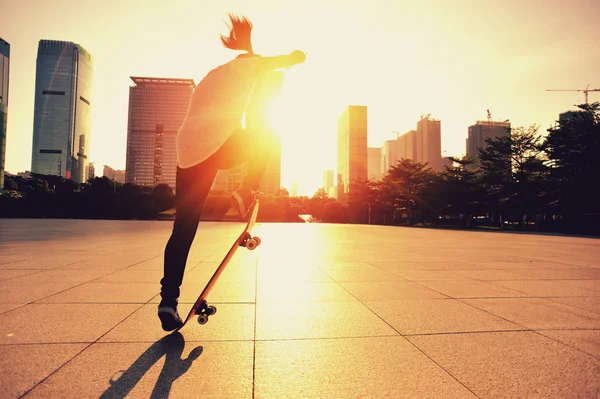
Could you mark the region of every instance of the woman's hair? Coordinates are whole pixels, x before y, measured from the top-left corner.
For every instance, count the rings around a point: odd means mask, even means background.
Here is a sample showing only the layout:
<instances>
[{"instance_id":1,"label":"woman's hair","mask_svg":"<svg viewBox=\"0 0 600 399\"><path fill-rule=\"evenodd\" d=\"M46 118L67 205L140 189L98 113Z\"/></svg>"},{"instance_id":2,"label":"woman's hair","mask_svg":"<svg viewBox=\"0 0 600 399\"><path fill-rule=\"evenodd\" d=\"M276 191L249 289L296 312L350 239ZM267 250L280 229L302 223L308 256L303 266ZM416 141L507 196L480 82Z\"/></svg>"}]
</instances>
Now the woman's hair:
<instances>
[{"instance_id":1,"label":"woman's hair","mask_svg":"<svg viewBox=\"0 0 600 399\"><path fill-rule=\"evenodd\" d=\"M221 35L221 40L224 47L234 50L242 50L246 51L250 54L253 54L251 39L251 33L253 25L249 19L243 16L239 17L230 13L228 14L231 24L229 27L230 31L229 36Z\"/></svg>"}]
</instances>

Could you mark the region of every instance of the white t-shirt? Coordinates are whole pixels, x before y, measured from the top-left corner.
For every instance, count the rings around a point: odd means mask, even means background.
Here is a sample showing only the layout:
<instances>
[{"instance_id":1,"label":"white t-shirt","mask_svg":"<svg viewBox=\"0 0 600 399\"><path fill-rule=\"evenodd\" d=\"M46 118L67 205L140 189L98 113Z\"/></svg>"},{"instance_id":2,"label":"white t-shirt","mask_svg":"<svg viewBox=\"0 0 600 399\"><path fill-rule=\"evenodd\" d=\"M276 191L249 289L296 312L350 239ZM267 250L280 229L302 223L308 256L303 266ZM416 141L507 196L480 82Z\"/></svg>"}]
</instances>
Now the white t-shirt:
<instances>
[{"instance_id":1,"label":"white t-shirt","mask_svg":"<svg viewBox=\"0 0 600 399\"><path fill-rule=\"evenodd\" d=\"M178 167L183 168L189 168L207 159L219 149L236 129L242 126L242 119L258 78L258 57L237 58L212 70L200 81L195 89L189 104L187 115L178 132L176 140Z\"/></svg>"}]
</instances>

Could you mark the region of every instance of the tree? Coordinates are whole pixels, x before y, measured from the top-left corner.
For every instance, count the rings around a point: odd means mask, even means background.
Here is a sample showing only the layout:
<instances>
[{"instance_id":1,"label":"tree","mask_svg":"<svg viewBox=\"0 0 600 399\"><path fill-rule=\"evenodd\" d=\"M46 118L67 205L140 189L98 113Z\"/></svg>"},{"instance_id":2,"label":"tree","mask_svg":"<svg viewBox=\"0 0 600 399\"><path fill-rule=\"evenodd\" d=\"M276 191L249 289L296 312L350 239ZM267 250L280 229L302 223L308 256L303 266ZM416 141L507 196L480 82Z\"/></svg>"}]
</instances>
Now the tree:
<instances>
[{"instance_id":1,"label":"tree","mask_svg":"<svg viewBox=\"0 0 600 399\"><path fill-rule=\"evenodd\" d=\"M550 128L544 144L544 148L547 154L550 167L550 180L552 184L553 196L560 212L571 229L579 230L586 224L595 225L591 220L594 215L600 214L600 156L600 103L578 105L580 110L560 121L556 127Z\"/></svg>"},{"instance_id":2,"label":"tree","mask_svg":"<svg viewBox=\"0 0 600 399\"><path fill-rule=\"evenodd\" d=\"M278 190L277 195L277 196L284 197L290 197L290 193L289 192L286 188L282 187Z\"/></svg>"},{"instance_id":3,"label":"tree","mask_svg":"<svg viewBox=\"0 0 600 399\"><path fill-rule=\"evenodd\" d=\"M517 217L522 227L524 220L529 222L535 209L539 207L544 195L544 187L543 183L547 172L546 162L541 137L538 133L538 126L533 125L527 128L521 127L511 129L510 136L497 137L486 140L487 146L480 150L480 154L482 174L482 182L487 194L488 205L492 210L496 210L501 214L510 213Z\"/></svg>"},{"instance_id":4,"label":"tree","mask_svg":"<svg viewBox=\"0 0 600 399\"><path fill-rule=\"evenodd\" d=\"M152 194L156 201L161 211L167 210L175 207L175 197L172 189L167 183L162 183L155 186L153 190L153 194Z\"/></svg>"},{"instance_id":5,"label":"tree","mask_svg":"<svg viewBox=\"0 0 600 399\"><path fill-rule=\"evenodd\" d=\"M450 214L468 227L470 227L470 221L472 217L480 208L481 197L482 195L479 184L480 172L469 167L477 161L474 157L465 157L461 158L451 157L450 158L454 166L446 167L445 171L441 173L440 189L441 193L440 198L443 198L441 205L446 207L446 214Z\"/></svg>"},{"instance_id":6,"label":"tree","mask_svg":"<svg viewBox=\"0 0 600 399\"><path fill-rule=\"evenodd\" d=\"M392 166L384 177L383 182L389 186L389 191L392 196L393 205L396 211L406 213L407 217L407 223L411 224L415 221L416 213L425 209L431 210L431 204L423 198L424 191L433 184L435 179L435 172L425 164L414 161L410 159L401 159L396 166Z\"/></svg>"},{"instance_id":7,"label":"tree","mask_svg":"<svg viewBox=\"0 0 600 399\"><path fill-rule=\"evenodd\" d=\"M4 185L4 189L7 190L15 190L15 191L19 189L19 185L18 184L11 176L5 175Z\"/></svg>"}]
</instances>

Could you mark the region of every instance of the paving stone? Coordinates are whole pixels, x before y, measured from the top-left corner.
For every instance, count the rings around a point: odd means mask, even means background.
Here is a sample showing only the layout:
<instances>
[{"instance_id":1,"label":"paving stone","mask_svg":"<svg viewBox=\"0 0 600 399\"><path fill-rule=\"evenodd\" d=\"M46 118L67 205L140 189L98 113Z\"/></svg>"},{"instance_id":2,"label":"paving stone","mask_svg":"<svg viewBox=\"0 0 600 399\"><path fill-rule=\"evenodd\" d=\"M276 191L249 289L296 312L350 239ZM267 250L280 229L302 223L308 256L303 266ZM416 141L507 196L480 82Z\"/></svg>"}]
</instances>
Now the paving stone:
<instances>
[{"instance_id":1,"label":"paving stone","mask_svg":"<svg viewBox=\"0 0 600 399\"><path fill-rule=\"evenodd\" d=\"M494 333L456 334L425 336L411 336L406 338L445 370L480 398L591 398L596 396L600 379L600 362L594 358L555 341L532 332L498 332Z\"/></svg>"},{"instance_id":2,"label":"paving stone","mask_svg":"<svg viewBox=\"0 0 600 399\"><path fill-rule=\"evenodd\" d=\"M462 280L471 280L471 278L461 275L455 271L431 270L396 270L391 272L409 281L451 281Z\"/></svg>"},{"instance_id":3,"label":"paving stone","mask_svg":"<svg viewBox=\"0 0 600 399\"><path fill-rule=\"evenodd\" d=\"M11 310L26 305L24 304L20 304L16 303L10 304L6 303L8 304L0 304L0 314L3 313L7 312Z\"/></svg>"},{"instance_id":4,"label":"paving stone","mask_svg":"<svg viewBox=\"0 0 600 399\"><path fill-rule=\"evenodd\" d=\"M280 302L323 301L356 301L356 298L337 283L314 283L292 282L287 283L283 282L276 284L271 281L263 282L258 282L257 297L257 302Z\"/></svg>"},{"instance_id":5,"label":"paving stone","mask_svg":"<svg viewBox=\"0 0 600 399\"><path fill-rule=\"evenodd\" d=\"M452 273L456 276L462 276L471 279L483 281L522 280L528 279L522 274L520 274L518 269L506 270L486 269L488 270L453 270ZM455 278L448 280L457 280Z\"/></svg>"},{"instance_id":6,"label":"paving stone","mask_svg":"<svg viewBox=\"0 0 600 399\"><path fill-rule=\"evenodd\" d=\"M4 270L0 270L0 281L2 281L12 279L23 276L34 274L40 272L37 270L32 270L24 269L26 270L13 269L15 270L7 269L2 269Z\"/></svg>"},{"instance_id":7,"label":"paving stone","mask_svg":"<svg viewBox=\"0 0 600 399\"><path fill-rule=\"evenodd\" d=\"M394 330L359 302L308 302L286 303L258 302L257 309L256 340L289 339L328 338L392 335L399 335Z\"/></svg>"},{"instance_id":8,"label":"paving stone","mask_svg":"<svg viewBox=\"0 0 600 399\"><path fill-rule=\"evenodd\" d=\"M134 312L141 305L121 304L30 304L0 315L0 344L49 343L72 343L93 342L103 335Z\"/></svg>"},{"instance_id":9,"label":"paving stone","mask_svg":"<svg viewBox=\"0 0 600 399\"><path fill-rule=\"evenodd\" d=\"M255 398L389 398L477 398L473 394L400 336L399 337L367 338L257 342L256 347Z\"/></svg>"},{"instance_id":10,"label":"paving stone","mask_svg":"<svg viewBox=\"0 0 600 399\"><path fill-rule=\"evenodd\" d=\"M85 348L88 344L33 344L31 345L0 345L0 386L1 396L6 399L18 398L31 389Z\"/></svg>"},{"instance_id":11,"label":"paving stone","mask_svg":"<svg viewBox=\"0 0 600 399\"><path fill-rule=\"evenodd\" d=\"M44 303L135 303L144 304L156 296L160 291L160 286L158 282L152 283L112 283L91 282L82 284L54 295L47 297L37 302Z\"/></svg>"},{"instance_id":12,"label":"paving stone","mask_svg":"<svg viewBox=\"0 0 600 399\"><path fill-rule=\"evenodd\" d=\"M552 300L537 298L498 298L494 299L474 299L464 300L466 303L517 324L530 329L591 329L600 328L600 315L558 303Z\"/></svg>"},{"instance_id":13,"label":"paving stone","mask_svg":"<svg viewBox=\"0 0 600 399\"><path fill-rule=\"evenodd\" d=\"M570 347L580 350L593 356L598 359L600 359L600 330L540 330L538 333L561 342Z\"/></svg>"},{"instance_id":14,"label":"paving stone","mask_svg":"<svg viewBox=\"0 0 600 399\"><path fill-rule=\"evenodd\" d=\"M413 300L405 300L365 302L365 305L401 334L427 334L488 331L523 330L523 328L514 324L457 300L449 299L417 299Z\"/></svg>"},{"instance_id":15,"label":"paving stone","mask_svg":"<svg viewBox=\"0 0 600 399\"><path fill-rule=\"evenodd\" d=\"M32 388L26 397L105 397L150 397L315 398L376 397L595 397L591 381L600 381L597 371L600 316L599 257L598 239L529 234L355 225L259 223L254 230L264 243L255 251L239 250L208 298L220 310L203 326L194 319L177 335L163 332L156 314L166 245L174 224L170 221L14 220L0 219L0 278L11 277L0 282L0 348L40 347L40 362L27 361L31 355L17 348L2 358L17 366L5 390L15 397ZM179 309L185 316L244 224L201 222L189 255ZM46 350L63 344L86 348L83 352ZM533 298L553 294L562 297Z\"/></svg>"},{"instance_id":16,"label":"paving stone","mask_svg":"<svg viewBox=\"0 0 600 399\"><path fill-rule=\"evenodd\" d=\"M355 283L345 282L340 284L359 300L364 301L410 299L441 298L445 298L446 296L414 282L371 282Z\"/></svg>"},{"instance_id":17,"label":"paving stone","mask_svg":"<svg viewBox=\"0 0 600 399\"><path fill-rule=\"evenodd\" d=\"M163 275L162 268L160 271L150 270L132 270L129 268L114 272L110 272L101 277L96 279L95 282L101 283L155 283L159 282Z\"/></svg>"},{"instance_id":18,"label":"paving stone","mask_svg":"<svg viewBox=\"0 0 600 399\"><path fill-rule=\"evenodd\" d=\"M579 287L567 284L566 281L560 280L540 280L536 281L526 280L520 280L518 281L496 281L491 283L497 286L503 287L513 291L517 291L532 297L571 297L600 296L600 291L594 291Z\"/></svg>"},{"instance_id":19,"label":"paving stone","mask_svg":"<svg viewBox=\"0 0 600 399\"><path fill-rule=\"evenodd\" d=\"M571 267L573 268L547 269L522 269L515 272L524 276L521 279L529 278L539 280L561 280L600 279L600 269L577 267Z\"/></svg>"},{"instance_id":20,"label":"paving stone","mask_svg":"<svg viewBox=\"0 0 600 399\"><path fill-rule=\"evenodd\" d=\"M210 303L217 307L217 313L209 317L209 322L202 326L197 323L197 317L193 317L180 331L187 341L219 341L242 340L254 340L255 306L252 304L232 304ZM152 342L160 339L169 333L162 330L157 314L157 305L145 305L101 338L101 342ZM191 308L192 304L181 304L177 307L181 317L185 319Z\"/></svg>"},{"instance_id":21,"label":"paving stone","mask_svg":"<svg viewBox=\"0 0 600 399\"><path fill-rule=\"evenodd\" d=\"M184 341L180 336L170 337L154 343L98 343L93 345L31 391L27 398L51 398L70 397L76 392L79 398L164 398L168 397L183 398L217 398L252 399L253 369L252 365L253 353L253 342L200 342Z\"/></svg>"},{"instance_id":22,"label":"paving stone","mask_svg":"<svg viewBox=\"0 0 600 399\"><path fill-rule=\"evenodd\" d=\"M16 284L11 280L6 280L0 283L0 303L9 304L18 304L34 302L55 294L59 293L81 284L81 283L68 281L58 282L37 282L34 284L23 282Z\"/></svg>"},{"instance_id":23,"label":"paving stone","mask_svg":"<svg viewBox=\"0 0 600 399\"><path fill-rule=\"evenodd\" d=\"M577 287L585 288L589 290L600 291L600 280L568 280L563 282L565 283L565 284Z\"/></svg>"},{"instance_id":24,"label":"paving stone","mask_svg":"<svg viewBox=\"0 0 600 399\"><path fill-rule=\"evenodd\" d=\"M548 298L550 301L559 303L590 312L600 314L600 297L595 296L593 297L578 297L556 298Z\"/></svg>"},{"instance_id":25,"label":"paving stone","mask_svg":"<svg viewBox=\"0 0 600 399\"><path fill-rule=\"evenodd\" d=\"M379 282L402 281L407 281L400 276L389 271L381 270L341 270L328 268L330 269L324 269L323 273L330 278L330 281L343 282Z\"/></svg>"},{"instance_id":26,"label":"paving stone","mask_svg":"<svg viewBox=\"0 0 600 399\"><path fill-rule=\"evenodd\" d=\"M454 298L484 298L507 297L518 297L527 296L527 295L514 290L512 290L491 284L490 282L456 280L458 281L423 281L419 283L424 286L441 294Z\"/></svg>"}]
</instances>

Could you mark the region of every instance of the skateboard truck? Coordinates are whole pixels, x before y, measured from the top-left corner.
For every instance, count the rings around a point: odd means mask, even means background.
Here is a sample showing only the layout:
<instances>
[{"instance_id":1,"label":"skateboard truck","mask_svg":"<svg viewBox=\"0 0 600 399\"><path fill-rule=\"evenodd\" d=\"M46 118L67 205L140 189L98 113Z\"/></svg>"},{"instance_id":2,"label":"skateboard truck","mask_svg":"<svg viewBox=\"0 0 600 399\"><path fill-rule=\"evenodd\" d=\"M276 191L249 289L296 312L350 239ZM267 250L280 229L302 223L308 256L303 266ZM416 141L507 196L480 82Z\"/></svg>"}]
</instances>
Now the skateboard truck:
<instances>
[{"instance_id":1,"label":"skateboard truck","mask_svg":"<svg viewBox=\"0 0 600 399\"><path fill-rule=\"evenodd\" d=\"M195 312L196 315L198 315L198 323L202 325L207 323L208 321L208 316L212 315L216 313L217 309L215 306L209 305L207 303L204 299L200 304L198 308Z\"/></svg>"},{"instance_id":2,"label":"skateboard truck","mask_svg":"<svg viewBox=\"0 0 600 399\"><path fill-rule=\"evenodd\" d=\"M252 250L256 249L256 247L260 245L261 241L259 237L253 237L248 233L247 232L245 236L240 243L240 246L246 247L248 250Z\"/></svg>"}]
</instances>

